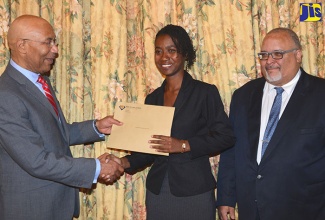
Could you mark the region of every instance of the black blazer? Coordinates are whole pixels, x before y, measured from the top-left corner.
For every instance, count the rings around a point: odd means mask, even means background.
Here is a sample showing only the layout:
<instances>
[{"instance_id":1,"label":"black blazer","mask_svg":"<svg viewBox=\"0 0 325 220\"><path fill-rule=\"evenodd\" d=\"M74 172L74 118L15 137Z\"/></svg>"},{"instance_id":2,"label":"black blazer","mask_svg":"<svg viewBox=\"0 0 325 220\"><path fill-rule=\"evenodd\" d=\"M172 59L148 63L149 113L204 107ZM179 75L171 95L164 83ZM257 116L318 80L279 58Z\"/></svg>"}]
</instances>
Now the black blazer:
<instances>
[{"instance_id":1,"label":"black blazer","mask_svg":"<svg viewBox=\"0 0 325 220\"><path fill-rule=\"evenodd\" d=\"M325 220L325 80L309 75L301 68L302 74L284 111L259 166L256 161L260 127L261 106L265 79L261 78L249 82L233 94L230 111L230 117L237 140L235 147L221 153L218 177L218 185L217 206L223 205L234 206L238 203L239 219L244 220L256 219L257 209L261 220L282 220L286 219L303 220L307 219L320 220Z\"/></svg>"},{"instance_id":2,"label":"black blazer","mask_svg":"<svg viewBox=\"0 0 325 220\"><path fill-rule=\"evenodd\" d=\"M231 127L218 91L215 86L194 79L186 72L178 95L174 105L175 109L171 132L171 136L180 139L184 139L189 141L191 148L191 152L181 153L175 153L168 156L161 156L139 153L133 153L127 157L132 167L126 170L128 172L134 172L143 167L153 164L147 177L146 188L155 194L159 194L164 177L168 174L171 193L176 196L188 196L195 195L215 189L216 183L211 171L211 166L209 162L209 156L214 155L234 144L235 140ZM146 97L145 103L148 104L163 106L164 100L164 90L166 82L164 81L162 85Z\"/></svg>"}]
</instances>

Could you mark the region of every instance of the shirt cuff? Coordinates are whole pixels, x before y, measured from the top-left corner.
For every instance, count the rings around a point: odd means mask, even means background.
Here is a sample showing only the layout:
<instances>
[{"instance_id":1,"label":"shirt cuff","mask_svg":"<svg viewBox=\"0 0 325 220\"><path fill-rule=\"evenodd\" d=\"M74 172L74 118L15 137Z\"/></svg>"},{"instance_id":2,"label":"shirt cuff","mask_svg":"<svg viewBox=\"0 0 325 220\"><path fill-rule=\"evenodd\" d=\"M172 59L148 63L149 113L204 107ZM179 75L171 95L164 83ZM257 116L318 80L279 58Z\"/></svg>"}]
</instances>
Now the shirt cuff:
<instances>
[{"instance_id":1,"label":"shirt cuff","mask_svg":"<svg viewBox=\"0 0 325 220\"><path fill-rule=\"evenodd\" d=\"M93 183L97 183L98 177L100 173L101 167L99 159L95 158L96 164L96 170L94 178Z\"/></svg>"},{"instance_id":2,"label":"shirt cuff","mask_svg":"<svg viewBox=\"0 0 325 220\"><path fill-rule=\"evenodd\" d=\"M103 134L100 132L99 131L96 126L96 122L97 120L96 118L93 122L93 127L95 131L99 136L100 137L102 138L105 137L105 134Z\"/></svg>"}]
</instances>

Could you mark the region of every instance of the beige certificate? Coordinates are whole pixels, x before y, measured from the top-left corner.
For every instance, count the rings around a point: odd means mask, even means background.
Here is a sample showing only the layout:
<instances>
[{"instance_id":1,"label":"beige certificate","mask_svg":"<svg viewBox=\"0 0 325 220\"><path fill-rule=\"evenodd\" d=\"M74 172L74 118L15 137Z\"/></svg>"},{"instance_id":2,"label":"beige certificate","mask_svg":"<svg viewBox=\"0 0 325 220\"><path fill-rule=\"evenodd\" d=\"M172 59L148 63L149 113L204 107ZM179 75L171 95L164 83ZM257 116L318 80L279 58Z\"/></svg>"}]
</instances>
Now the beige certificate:
<instances>
[{"instance_id":1,"label":"beige certificate","mask_svg":"<svg viewBox=\"0 0 325 220\"><path fill-rule=\"evenodd\" d=\"M163 135L170 136L171 129L174 112L174 107L159 106L142 104L128 103L124 102L120 102L116 104L114 114L114 118L124 123L122 126L117 126L113 125L111 133L109 137L108 144L108 148L122 149L123 150L147 153L151 154L168 155L168 153L163 153L157 152L149 147L150 145L148 141L154 138L150 137L155 134L158 135Z\"/></svg>"}]
</instances>

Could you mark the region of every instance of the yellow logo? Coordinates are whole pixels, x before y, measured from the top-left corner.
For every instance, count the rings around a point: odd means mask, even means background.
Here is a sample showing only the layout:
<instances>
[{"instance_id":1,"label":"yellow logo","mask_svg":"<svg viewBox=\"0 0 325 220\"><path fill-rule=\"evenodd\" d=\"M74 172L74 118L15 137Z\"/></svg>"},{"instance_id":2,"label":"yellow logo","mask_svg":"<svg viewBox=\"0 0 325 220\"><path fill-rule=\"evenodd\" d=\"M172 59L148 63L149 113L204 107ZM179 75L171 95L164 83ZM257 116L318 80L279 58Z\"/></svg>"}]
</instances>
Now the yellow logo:
<instances>
[{"instance_id":1,"label":"yellow logo","mask_svg":"<svg viewBox=\"0 0 325 220\"><path fill-rule=\"evenodd\" d=\"M300 21L303 22L308 22L321 21L322 19L322 10L321 3L300 3Z\"/></svg>"}]
</instances>

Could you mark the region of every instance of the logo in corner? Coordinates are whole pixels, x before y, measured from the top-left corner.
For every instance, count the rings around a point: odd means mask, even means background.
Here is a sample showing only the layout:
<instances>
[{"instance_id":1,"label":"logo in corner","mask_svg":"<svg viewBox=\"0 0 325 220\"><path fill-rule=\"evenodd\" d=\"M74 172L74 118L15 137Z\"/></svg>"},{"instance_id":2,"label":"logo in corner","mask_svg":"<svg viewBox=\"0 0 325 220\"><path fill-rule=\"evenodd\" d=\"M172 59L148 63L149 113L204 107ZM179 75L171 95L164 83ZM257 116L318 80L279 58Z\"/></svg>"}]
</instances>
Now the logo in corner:
<instances>
[{"instance_id":1,"label":"logo in corner","mask_svg":"<svg viewBox=\"0 0 325 220\"><path fill-rule=\"evenodd\" d=\"M300 3L300 22L310 22L321 21L322 19L322 4L320 3Z\"/></svg>"}]
</instances>

